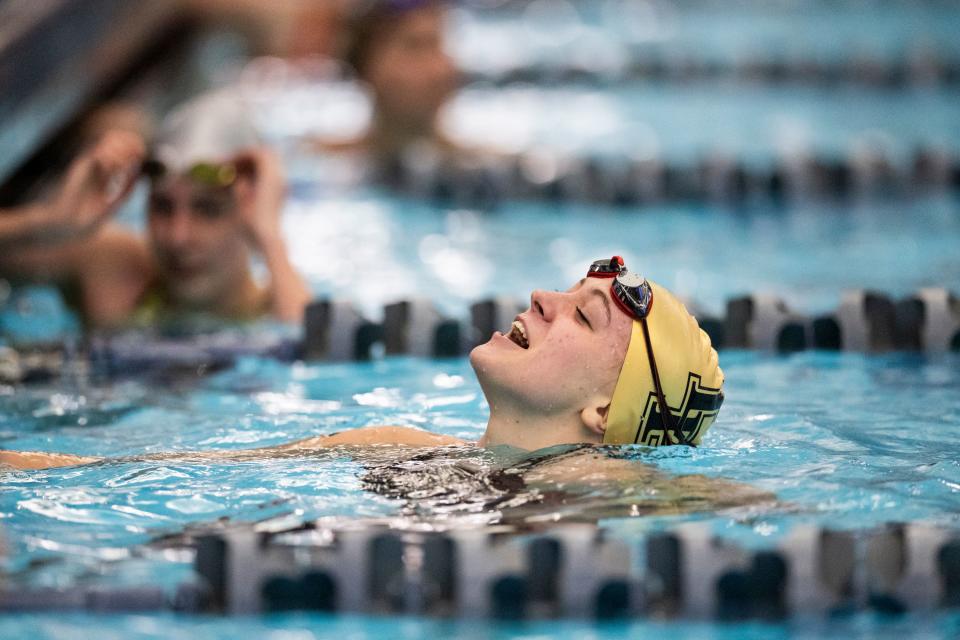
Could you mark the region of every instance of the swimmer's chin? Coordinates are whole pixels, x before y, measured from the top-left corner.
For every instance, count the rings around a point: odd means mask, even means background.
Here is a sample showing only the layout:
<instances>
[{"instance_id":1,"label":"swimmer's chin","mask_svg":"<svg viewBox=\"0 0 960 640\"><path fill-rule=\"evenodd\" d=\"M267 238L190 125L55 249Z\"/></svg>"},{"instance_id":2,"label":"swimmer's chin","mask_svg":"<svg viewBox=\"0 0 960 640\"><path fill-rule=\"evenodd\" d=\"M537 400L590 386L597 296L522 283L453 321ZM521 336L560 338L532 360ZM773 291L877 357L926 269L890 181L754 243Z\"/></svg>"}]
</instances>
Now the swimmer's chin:
<instances>
[{"instance_id":1,"label":"swimmer's chin","mask_svg":"<svg viewBox=\"0 0 960 640\"><path fill-rule=\"evenodd\" d=\"M480 366L483 360L490 341L488 341L473 348L469 354L469 360L476 373L479 373L478 367Z\"/></svg>"},{"instance_id":2,"label":"swimmer's chin","mask_svg":"<svg viewBox=\"0 0 960 640\"><path fill-rule=\"evenodd\" d=\"M496 344L496 336L490 338L490 340L475 347L469 352L469 361L482 387L484 380L488 377L490 367L495 366L501 359L502 354Z\"/></svg>"}]
</instances>

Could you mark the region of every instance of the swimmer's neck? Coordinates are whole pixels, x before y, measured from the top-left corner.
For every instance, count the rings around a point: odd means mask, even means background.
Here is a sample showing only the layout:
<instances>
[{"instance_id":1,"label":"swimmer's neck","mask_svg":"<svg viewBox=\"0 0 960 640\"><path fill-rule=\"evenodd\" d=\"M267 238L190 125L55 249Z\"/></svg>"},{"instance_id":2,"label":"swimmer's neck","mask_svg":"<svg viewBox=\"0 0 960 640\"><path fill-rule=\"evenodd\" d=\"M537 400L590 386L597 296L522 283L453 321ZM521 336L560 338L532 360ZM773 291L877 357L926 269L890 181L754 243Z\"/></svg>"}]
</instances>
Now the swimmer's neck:
<instances>
[{"instance_id":1,"label":"swimmer's neck","mask_svg":"<svg viewBox=\"0 0 960 640\"><path fill-rule=\"evenodd\" d=\"M554 416L530 415L515 411L495 410L491 405L491 415L484 434L476 444L481 447L489 447L506 445L530 451L561 444L586 443L600 444L602 440L599 435L587 428L576 414L568 416Z\"/></svg>"},{"instance_id":2,"label":"swimmer's neck","mask_svg":"<svg viewBox=\"0 0 960 640\"><path fill-rule=\"evenodd\" d=\"M421 122L410 121L401 123L394 119L387 119L382 116L376 116L365 138L365 146L369 151L382 160L397 158L403 154L410 146L419 141L437 141L437 136L435 129L435 118Z\"/></svg>"}]
</instances>

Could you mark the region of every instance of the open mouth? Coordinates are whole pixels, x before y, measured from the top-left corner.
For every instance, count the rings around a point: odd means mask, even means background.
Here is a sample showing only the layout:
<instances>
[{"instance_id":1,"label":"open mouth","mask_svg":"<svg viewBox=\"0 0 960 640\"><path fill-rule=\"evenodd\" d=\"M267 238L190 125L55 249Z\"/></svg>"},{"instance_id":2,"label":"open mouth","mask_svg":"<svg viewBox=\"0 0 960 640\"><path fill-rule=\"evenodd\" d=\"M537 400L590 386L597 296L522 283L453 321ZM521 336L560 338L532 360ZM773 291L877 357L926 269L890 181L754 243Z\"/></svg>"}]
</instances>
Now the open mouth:
<instances>
[{"instance_id":1,"label":"open mouth","mask_svg":"<svg viewBox=\"0 0 960 640\"><path fill-rule=\"evenodd\" d=\"M515 320L512 324L511 329L507 337L513 342L524 349L529 349L529 342L524 325L519 320Z\"/></svg>"}]
</instances>

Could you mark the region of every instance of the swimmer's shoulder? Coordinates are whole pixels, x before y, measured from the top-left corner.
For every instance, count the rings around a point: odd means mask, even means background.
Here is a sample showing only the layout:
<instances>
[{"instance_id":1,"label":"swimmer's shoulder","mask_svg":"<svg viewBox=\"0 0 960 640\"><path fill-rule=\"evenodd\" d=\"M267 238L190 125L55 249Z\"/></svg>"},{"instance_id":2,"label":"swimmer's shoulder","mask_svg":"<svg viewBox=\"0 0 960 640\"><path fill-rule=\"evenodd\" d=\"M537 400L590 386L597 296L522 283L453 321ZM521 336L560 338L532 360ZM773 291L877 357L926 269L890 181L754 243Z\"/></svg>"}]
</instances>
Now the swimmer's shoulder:
<instances>
[{"instance_id":1,"label":"swimmer's shoulder","mask_svg":"<svg viewBox=\"0 0 960 640\"><path fill-rule=\"evenodd\" d=\"M118 224L107 224L80 247L78 258L88 265L100 268L119 265L146 269L152 267L152 262L146 242L139 234Z\"/></svg>"},{"instance_id":2,"label":"swimmer's shoulder","mask_svg":"<svg viewBox=\"0 0 960 640\"><path fill-rule=\"evenodd\" d=\"M116 225L108 225L87 243L78 259L77 271L82 290L84 313L90 323L96 326L108 326L122 324L136 308L143 296L155 279L155 266L146 243L137 235Z\"/></svg>"}]
</instances>

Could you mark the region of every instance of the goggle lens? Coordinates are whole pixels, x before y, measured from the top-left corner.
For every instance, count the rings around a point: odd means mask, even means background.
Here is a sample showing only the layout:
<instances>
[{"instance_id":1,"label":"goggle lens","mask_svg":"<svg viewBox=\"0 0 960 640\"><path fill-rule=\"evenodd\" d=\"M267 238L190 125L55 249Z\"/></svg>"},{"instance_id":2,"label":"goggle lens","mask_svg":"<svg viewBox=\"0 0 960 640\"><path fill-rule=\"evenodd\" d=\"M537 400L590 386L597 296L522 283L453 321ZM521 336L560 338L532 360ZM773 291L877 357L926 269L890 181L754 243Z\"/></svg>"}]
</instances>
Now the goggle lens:
<instances>
[{"instance_id":1,"label":"goggle lens","mask_svg":"<svg viewBox=\"0 0 960 640\"><path fill-rule=\"evenodd\" d=\"M587 277L604 278L614 278L611 288L614 299L628 315L638 320L645 318L649 315L653 300L653 293L648 281L643 276L631 272L627 269L622 256L613 256L613 258L594 261L588 270Z\"/></svg>"},{"instance_id":2,"label":"goggle lens","mask_svg":"<svg viewBox=\"0 0 960 640\"><path fill-rule=\"evenodd\" d=\"M222 188L230 186L237 180L238 172L236 164L232 163L197 163L189 167L183 174L192 180L204 186ZM141 173L154 180L163 178L169 174L169 170L166 164L159 160L151 158L144 161L141 167Z\"/></svg>"},{"instance_id":3,"label":"goggle lens","mask_svg":"<svg viewBox=\"0 0 960 640\"><path fill-rule=\"evenodd\" d=\"M622 257L618 256L614 256L608 260L600 260L594 261L588 270L587 277L615 277L625 269Z\"/></svg>"}]
</instances>

